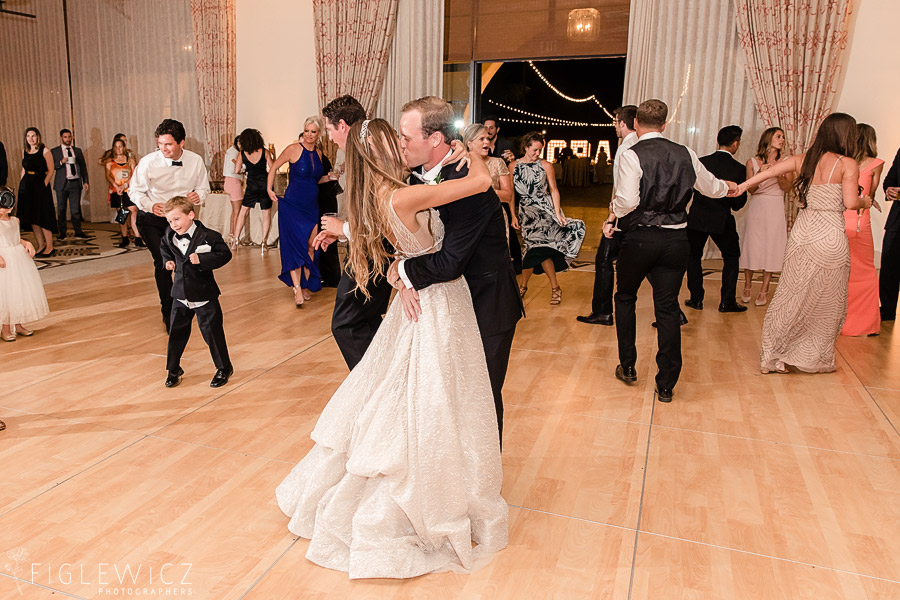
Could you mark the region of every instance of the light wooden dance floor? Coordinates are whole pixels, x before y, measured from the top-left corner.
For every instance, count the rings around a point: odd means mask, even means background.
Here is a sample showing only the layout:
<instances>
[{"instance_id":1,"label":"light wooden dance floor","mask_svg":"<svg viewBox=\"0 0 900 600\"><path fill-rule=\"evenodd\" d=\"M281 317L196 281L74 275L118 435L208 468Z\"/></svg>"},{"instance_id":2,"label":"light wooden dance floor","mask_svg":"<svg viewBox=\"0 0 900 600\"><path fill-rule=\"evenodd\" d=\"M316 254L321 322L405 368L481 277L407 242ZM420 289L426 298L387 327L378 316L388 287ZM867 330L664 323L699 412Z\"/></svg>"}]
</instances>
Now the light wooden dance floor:
<instances>
[{"instance_id":1,"label":"light wooden dance floor","mask_svg":"<svg viewBox=\"0 0 900 600\"><path fill-rule=\"evenodd\" d=\"M836 374L760 375L757 366L763 308L727 315L717 313L718 281L707 281L707 308L701 312L685 309L691 323L683 329L685 368L671 405L654 402L655 341L648 288L641 293L638 315L639 382L630 388L613 377L617 361L614 329L577 323L574 316L588 312L593 272L562 274L563 304L550 308L546 277L534 277L526 298L528 318L518 327L507 381L503 493L510 505L510 545L487 567L471 575L434 574L407 581L349 581L345 574L317 567L303 558L308 543L291 535L274 499L274 488L311 446L308 433L347 371L329 332L333 290L322 291L302 311L293 308L291 292L274 279L280 259L245 251L219 273L227 336L237 374L227 386L215 391L207 386L215 369L196 329L184 361L186 376L180 388L164 389L165 341L149 266L139 266L47 286L52 312L34 337L1 344L0 416L9 426L0 436L0 600L19 599L189 596L214 599L466 598L815 599L900 598L900 349L889 325L879 338L840 339Z\"/></svg>"}]
</instances>

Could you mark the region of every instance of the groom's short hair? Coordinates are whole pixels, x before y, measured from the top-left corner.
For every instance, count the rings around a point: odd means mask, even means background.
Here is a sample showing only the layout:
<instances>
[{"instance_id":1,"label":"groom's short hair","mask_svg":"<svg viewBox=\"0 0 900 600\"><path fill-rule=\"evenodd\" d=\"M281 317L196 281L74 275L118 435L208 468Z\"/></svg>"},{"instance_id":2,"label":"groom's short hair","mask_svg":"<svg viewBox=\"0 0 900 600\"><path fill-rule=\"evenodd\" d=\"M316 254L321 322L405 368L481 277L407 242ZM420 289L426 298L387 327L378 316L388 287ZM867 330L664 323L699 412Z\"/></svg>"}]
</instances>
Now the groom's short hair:
<instances>
[{"instance_id":1,"label":"groom's short hair","mask_svg":"<svg viewBox=\"0 0 900 600\"><path fill-rule=\"evenodd\" d=\"M322 113L335 127L341 119L349 126L353 126L356 122L365 120L366 116L365 110L359 101L350 95L343 95L334 99L322 109Z\"/></svg>"},{"instance_id":2,"label":"groom's short hair","mask_svg":"<svg viewBox=\"0 0 900 600\"><path fill-rule=\"evenodd\" d=\"M636 119L638 123L644 127L656 129L662 127L666 122L668 114L668 107L663 101L656 99L643 101L638 107L636 113Z\"/></svg>"},{"instance_id":3,"label":"groom's short hair","mask_svg":"<svg viewBox=\"0 0 900 600\"><path fill-rule=\"evenodd\" d=\"M434 96L428 96L405 103L401 109L401 114L416 110L422 114L422 131L424 139L436 132L440 132L446 143L458 138L454 126L455 115L451 104L444 99Z\"/></svg>"}]
</instances>

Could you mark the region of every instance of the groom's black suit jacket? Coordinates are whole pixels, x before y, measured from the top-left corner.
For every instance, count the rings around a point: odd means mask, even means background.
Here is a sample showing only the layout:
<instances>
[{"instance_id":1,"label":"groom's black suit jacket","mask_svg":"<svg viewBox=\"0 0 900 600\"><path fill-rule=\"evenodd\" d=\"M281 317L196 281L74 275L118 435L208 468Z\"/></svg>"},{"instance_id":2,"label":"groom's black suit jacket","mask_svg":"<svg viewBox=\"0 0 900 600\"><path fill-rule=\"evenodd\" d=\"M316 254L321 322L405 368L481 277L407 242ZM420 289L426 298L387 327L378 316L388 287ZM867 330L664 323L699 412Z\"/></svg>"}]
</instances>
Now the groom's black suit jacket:
<instances>
[{"instance_id":1,"label":"groom's black suit jacket","mask_svg":"<svg viewBox=\"0 0 900 600\"><path fill-rule=\"evenodd\" d=\"M435 253L409 259L404 262L405 273L415 289L419 290L436 283L451 281L464 275L471 292L478 325L483 338L514 329L517 322L524 314L522 303L510 258L505 222L499 199L493 189L489 188L485 192L464 198L437 208L445 229L442 249ZM441 180L457 179L468 174L467 168L456 171L457 164L451 164L441 170ZM418 177L410 177L410 184L423 184Z\"/></svg>"}]
</instances>

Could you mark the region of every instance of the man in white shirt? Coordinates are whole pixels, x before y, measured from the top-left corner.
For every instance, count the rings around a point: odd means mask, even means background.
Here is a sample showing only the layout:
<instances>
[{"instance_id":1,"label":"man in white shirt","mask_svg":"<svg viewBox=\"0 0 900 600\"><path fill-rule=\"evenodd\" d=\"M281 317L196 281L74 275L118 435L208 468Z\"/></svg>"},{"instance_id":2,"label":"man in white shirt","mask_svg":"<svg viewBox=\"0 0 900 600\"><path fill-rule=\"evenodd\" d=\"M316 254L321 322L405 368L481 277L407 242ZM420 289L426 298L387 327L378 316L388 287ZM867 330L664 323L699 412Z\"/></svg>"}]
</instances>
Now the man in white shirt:
<instances>
[{"instance_id":1,"label":"man in white shirt","mask_svg":"<svg viewBox=\"0 0 900 600\"><path fill-rule=\"evenodd\" d=\"M614 325L613 312L613 293L615 280L614 261L618 258L622 235L620 231L614 231L613 226L615 215L610 211L609 217L603 226L603 235L595 259L595 275L592 299L592 310L590 315L576 317L580 322L610 326ZM619 143L613 165L613 196L615 192L616 172L621 154L638 141L634 128L634 122L637 109L636 105L627 105L614 110L615 126Z\"/></svg>"},{"instance_id":2,"label":"man in white shirt","mask_svg":"<svg viewBox=\"0 0 900 600\"><path fill-rule=\"evenodd\" d=\"M636 381L635 310L638 289L646 277L653 287L654 309L658 326L658 341L656 386L657 398L662 402L671 402L682 364L678 297L688 262L689 244L686 232L687 218L686 208L694 189L711 198L724 197L736 184L717 179L702 165L694 151L663 138L668 112L665 102L656 99L643 102L637 109L635 123L638 141L619 155L615 178L616 192L610 207L618 228L624 232L617 268L617 291L615 295L616 324L620 365L616 369L616 378L629 383Z\"/></svg>"},{"instance_id":3,"label":"man in white shirt","mask_svg":"<svg viewBox=\"0 0 900 600\"><path fill-rule=\"evenodd\" d=\"M183 196L196 205L200 205L210 192L207 170L202 158L195 153L184 149L185 129L181 122L171 119L164 119L155 132L158 150L142 158L136 168L130 184L130 199L139 209L137 222L139 231L154 260L155 278L161 305L163 320L168 333L172 302L172 274L166 270L160 249L160 244L168 226L164 210L165 202L177 196Z\"/></svg>"}]
</instances>

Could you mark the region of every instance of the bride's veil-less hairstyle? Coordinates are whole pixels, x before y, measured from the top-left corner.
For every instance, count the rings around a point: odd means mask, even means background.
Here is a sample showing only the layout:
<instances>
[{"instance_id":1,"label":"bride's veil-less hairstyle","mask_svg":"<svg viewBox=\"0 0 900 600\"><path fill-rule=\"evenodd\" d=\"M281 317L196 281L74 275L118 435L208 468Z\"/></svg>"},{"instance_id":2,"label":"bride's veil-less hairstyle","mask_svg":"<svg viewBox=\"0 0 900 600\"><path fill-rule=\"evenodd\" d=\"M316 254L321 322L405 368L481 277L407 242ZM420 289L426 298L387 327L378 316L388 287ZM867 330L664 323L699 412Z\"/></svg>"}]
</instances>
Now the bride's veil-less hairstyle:
<instances>
[{"instance_id":1,"label":"bride's veil-less hairstyle","mask_svg":"<svg viewBox=\"0 0 900 600\"><path fill-rule=\"evenodd\" d=\"M386 276L385 267L391 256L384 243L385 233L391 231L390 210L389 205L393 191L407 185L403 181L405 169L396 131L383 119L356 122L348 132L346 147L346 210L352 238L348 252L348 265L358 288L367 299L371 296L367 289L369 281Z\"/></svg>"},{"instance_id":2,"label":"bride's veil-less hairstyle","mask_svg":"<svg viewBox=\"0 0 900 600\"><path fill-rule=\"evenodd\" d=\"M842 156L855 157L857 149L857 127L855 119L846 113L832 113L823 120L809 149L806 153L798 176L794 184L800 200L800 205L805 209L808 192L820 159L829 151Z\"/></svg>"}]
</instances>

